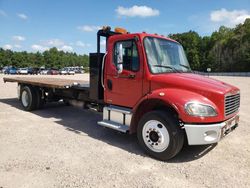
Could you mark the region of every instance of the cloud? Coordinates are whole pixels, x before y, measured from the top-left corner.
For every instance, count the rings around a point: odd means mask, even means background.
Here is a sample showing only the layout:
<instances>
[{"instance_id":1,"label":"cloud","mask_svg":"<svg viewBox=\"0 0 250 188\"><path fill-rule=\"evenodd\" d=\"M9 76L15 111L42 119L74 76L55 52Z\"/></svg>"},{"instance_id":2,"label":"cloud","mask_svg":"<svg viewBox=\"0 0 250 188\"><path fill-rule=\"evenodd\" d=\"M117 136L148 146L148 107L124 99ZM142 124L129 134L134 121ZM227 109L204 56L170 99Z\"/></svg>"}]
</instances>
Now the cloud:
<instances>
[{"instance_id":1,"label":"cloud","mask_svg":"<svg viewBox=\"0 0 250 188\"><path fill-rule=\"evenodd\" d=\"M41 41L37 44L33 44L31 47L32 49L36 51L40 51L42 52L48 50L53 47L56 47L59 51L72 52L74 51L73 47L70 45L66 44L63 40L59 39L51 39L47 40Z\"/></svg>"},{"instance_id":2,"label":"cloud","mask_svg":"<svg viewBox=\"0 0 250 188\"><path fill-rule=\"evenodd\" d=\"M63 40L59 39L50 39L48 40L43 42L44 45L47 46L51 47L55 47L59 50L61 50L67 52L71 52L73 51L73 47L69 45L65 44L65 42Z\"/></svg>"},{"instance_id":3,"label":"cloud","mask_svg":"<svg viewBox=\"0 0 250 188\"><path fill-rule=\"evenodd\" d=\"M77 29L84 32L94 32L100 29L101 27L100 26L88 25L84 25L82 26L78 26Z\"/></svg>"},{"instance_id":4,"label":"cloud","mask_svg":"<svg viewBox=\"0 0 250 188\"><path fill-rule=\"evenodd\" d=\"M18 42L27 40L24 38L26 37L20 36L13 36L12 39L13 40Z\"/></svg>"},{"instance_id":5,"label":"cloud","mask_svg":"<svg viewBox=\"0 0 250 188\"><path fill-rule=\"evenodd\" d=\"M47 50L50 48L48 47L37 44L32 45L31 47L33 50L42 52Z\"/></svg>"},{"instance_id":6,"label":"cloud","mask_svg":"<svg viewBox=\"0 0 250 188\"><path fill-rule=\"evenodd\" d=\"M50 49L51 47L38 44L35 44L30 47L33 49L33 50L42 52ZM59 51L72 52L74 50L72 46L66 45L64 45L60 47L56 47Z\"/></svg>"},{"instance_id":7,"label":"cloud","mask_svg":"<svg viewBox=\"0 0 250 188\"><path fill-rule=\"evenodd\" d=\"M3 49L8 50L10 50L14 47L12 46L13 45L7 44L3 46Z\"/></svg>"},{"instance_id":8,"label":"cloud","mask_svg":"<svg viewBox=\"0 0 250 188\"><path fill-rule=\"evenodd\" d=\"M43 41L43 44L48 46L55 47L60 47L64 45L65 44L64 41L63 41L60 39L48 39L50 40Z\"/></svg>"},{"instance_id":9,"label":"cloud","mask_svg":"<svg viewBox=\"0 0 250 188\"><path fill-rule=\"evenodd\" d=\"M20 49L22 46L18 44L14 44L14 48Z\"/></svg>"},{"instance_id":10,"label":"cloud","mask_svg":"<svg viewBox=\"0 0 250 188\"><path fill-rule=\"evenodd\" d=\"M20 19L27 20L28 18L28 16L22 13L18 13L17 15Z\"/></svg>"},{"instance_id":11,"label":"cloud","mask_svg":"<svg viewBox=\"0 0 250 188\"><path fill-rule=\"evenodd\" d=\"M83 41L77 41L75 45L80 47L84 47L82 48L86 47L90 47L91 45L87 43L81 42Z\"/></svg>"},{"instance_id":12,"label":"cloud","mask_svg":"<svg viewBox=\"0 0 250 188\"><path fill-rule=\"evenodd\" d=\"M147 17L158 16L160 13L160 11L147 6L139 6L135 5L133 6L128 8L120 6L115 10L117 12L118 16L123 17Z\"/></svg>"},{"instance_id":13,"label":"cloud","mask_svg":"<svg viewBox=\"0 0 250 188\"><path fill-rule=\"evenodd\" d=\"M221 8L223 9L212 11L210 14L210 19L212 22L219 23L221 25L227 26L230 27L234 27L236 25L244 22L246 18L250 18L250 12L249 12L246 10L234 10L230 11L224 8Z\"/></svg>"},{"instance_id":14,"label":"cloud","mask_svg":"<svg viewBox=\"0 0 250 188\"><path fill-rule=\"evenodd\" d=\"M7 15L5 11L1 10L0 11L0 16L7 17Z\"/></svg>"},{"instance_id":15,"label":"cloud","mask_svg":"<svg viewBox=\"0 0 250 188\"><path fill-rule=\"evenodd\" d=\"M68 45L65 45L63 46L57 50L61 50L67 52L72 52L73 51L73 47Z\"/></svg>"}]
</instances>

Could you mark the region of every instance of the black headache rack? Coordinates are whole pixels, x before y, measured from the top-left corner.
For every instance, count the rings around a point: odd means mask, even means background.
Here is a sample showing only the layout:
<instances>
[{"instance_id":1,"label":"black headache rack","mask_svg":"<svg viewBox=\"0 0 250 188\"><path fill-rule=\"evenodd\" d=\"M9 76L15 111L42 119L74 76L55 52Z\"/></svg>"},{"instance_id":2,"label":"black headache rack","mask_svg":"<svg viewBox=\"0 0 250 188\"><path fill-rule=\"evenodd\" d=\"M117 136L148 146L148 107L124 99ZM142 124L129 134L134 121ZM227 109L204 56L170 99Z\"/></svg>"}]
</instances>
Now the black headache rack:
<instances>
[{"instance_id":1,"label":"black headache rack","mask_svg":"<svg viewBox=\"0 0 250 188\"><path fill-rule=\"evenodd\" d=\"M89 98L94 101L102 101L104 98L104 90L102 86L101 80L102 74L102 64L103 58L105 54L100 52L100 47L101 37L105 37L106 39L106 50L108 46L108 42L107 41L109 37L114 35L121 34L110 30L112 29L108 26L107 26L97 32L97 53L90 53L89 56L90 76L90 83L89 94Z\"/></svg>"}]
</instances>

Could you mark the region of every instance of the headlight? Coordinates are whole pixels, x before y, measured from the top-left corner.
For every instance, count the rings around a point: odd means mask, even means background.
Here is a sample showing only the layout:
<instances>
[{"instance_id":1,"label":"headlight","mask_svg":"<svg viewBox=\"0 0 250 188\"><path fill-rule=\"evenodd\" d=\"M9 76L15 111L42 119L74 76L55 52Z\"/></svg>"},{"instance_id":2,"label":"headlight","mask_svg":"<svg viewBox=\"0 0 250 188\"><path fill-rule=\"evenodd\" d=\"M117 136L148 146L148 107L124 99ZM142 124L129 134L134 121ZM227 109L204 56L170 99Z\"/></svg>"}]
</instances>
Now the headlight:
<instances>
[{"instance_id":1,"label":"headlight","mask_svg":"<svg viewBox=\"0 0 250 188\"><path fill-rule=\"evenodd\" d=\"M199 103L195 102L190 102L185 105L185 109L188 114L194 116L200 116L207 117L216 116L217 114L217 113L213 107L212 106Z\"/></svg>"}]
</instances>

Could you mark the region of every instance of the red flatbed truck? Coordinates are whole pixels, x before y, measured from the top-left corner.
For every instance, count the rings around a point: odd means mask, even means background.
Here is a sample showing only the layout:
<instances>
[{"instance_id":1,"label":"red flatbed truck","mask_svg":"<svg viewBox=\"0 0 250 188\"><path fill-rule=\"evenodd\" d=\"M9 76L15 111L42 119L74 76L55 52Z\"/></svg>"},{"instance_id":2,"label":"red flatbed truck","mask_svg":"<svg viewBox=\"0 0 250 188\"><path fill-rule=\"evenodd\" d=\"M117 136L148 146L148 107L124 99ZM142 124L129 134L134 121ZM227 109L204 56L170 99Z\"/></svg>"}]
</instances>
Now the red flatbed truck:
<instances>
[{"instance_id":1,"label":"red flatbed truck","mask_svg":"<svg viewBox=\"0 0 250 188\"><path fill-rule=\"evenodd\" d=\"M239 119L240 93L239 89L229 84L192 73L182 47L179 43L171 39L156 34L138 33L129 33L122 28L118 28L113 31L109 27L105 27L97 32L97 53L90 53L89 57L90 73L90 77L89 82L76 80L68 80L49 78L33 78L26 77L4 78L5 82L18 82L20 100L24 109L28 111L35 110L41 107L44 103L52 101L57 101L62 99L66 101L74 100L84 103L85 107L89 106L94 107L103 113L103 120L98 122L99 125L117 130L126 133L137 133L138 140L140 144L149 155L160 160L167 160L173 157L181 150L186 136L189 145L200 145L216 143L223 137L233 130L238 126ZM106 37L106 53L100 53L100 37Z\"/></svg>"}]
</instances>

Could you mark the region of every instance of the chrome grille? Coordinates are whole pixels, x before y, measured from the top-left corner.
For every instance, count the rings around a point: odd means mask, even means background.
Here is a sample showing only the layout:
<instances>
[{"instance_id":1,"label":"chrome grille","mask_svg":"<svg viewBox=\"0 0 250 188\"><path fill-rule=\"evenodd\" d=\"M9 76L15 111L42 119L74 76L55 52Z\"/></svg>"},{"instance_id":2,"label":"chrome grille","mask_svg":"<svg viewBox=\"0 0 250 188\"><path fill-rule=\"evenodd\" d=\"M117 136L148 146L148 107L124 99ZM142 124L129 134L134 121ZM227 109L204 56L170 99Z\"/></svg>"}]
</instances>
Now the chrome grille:
<instances>
[{"instance_id":1,"label":"chrome grille","mask_svg":"<svg viewBox=\"0 0 250 188\"><path fill-rule=\"evenodd\" d=\"M226 94L225 97L225 116L227 116L234 113L234 112L238 111L238 110L240 106L240 94L239 92L236 94Z\"/></svg>"}]
</instances>

